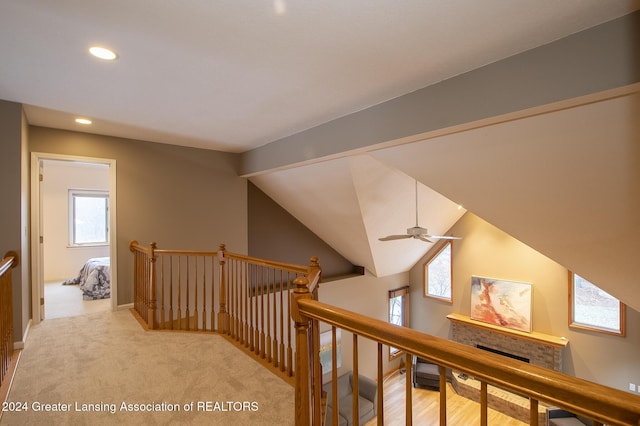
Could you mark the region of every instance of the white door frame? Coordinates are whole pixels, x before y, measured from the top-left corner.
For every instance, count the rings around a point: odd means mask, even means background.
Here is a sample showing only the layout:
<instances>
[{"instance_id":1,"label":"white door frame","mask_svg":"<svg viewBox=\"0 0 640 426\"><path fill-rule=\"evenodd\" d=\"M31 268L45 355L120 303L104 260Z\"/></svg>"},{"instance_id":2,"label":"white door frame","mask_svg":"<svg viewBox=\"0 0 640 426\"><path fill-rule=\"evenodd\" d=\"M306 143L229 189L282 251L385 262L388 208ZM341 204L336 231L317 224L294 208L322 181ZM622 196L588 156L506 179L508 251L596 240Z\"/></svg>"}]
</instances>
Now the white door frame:
<instances>
[{"instance_id":1,"label":"white door frame","mask_svg":"<svg viewBox=\"0 0 640 426\"><path fill-rule=\"evenodd\" d=\"M39 167L41 160L55 160L105 164L109 165L109 189L110 193L109 200L110 265L111 285L111 311L117 311L117 238L116 219L117 215L116 204L116 160L36 152L31 152L31 245L32 267L32 321L34 325L42 321L40 305L40 301L43 296L44 281L43 270L44 266L40 240L41 231L40 190Z\"/></svg>"}]
</instances>

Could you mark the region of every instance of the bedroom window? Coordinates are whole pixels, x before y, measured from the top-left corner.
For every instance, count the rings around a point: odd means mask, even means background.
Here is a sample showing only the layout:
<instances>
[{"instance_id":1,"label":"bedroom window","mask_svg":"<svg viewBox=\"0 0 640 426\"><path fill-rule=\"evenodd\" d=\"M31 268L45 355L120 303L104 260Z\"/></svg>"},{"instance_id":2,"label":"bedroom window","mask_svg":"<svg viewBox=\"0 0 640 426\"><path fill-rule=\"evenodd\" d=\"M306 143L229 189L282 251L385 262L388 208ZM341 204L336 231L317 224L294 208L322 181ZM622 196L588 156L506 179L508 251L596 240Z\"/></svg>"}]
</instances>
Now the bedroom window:
<instances>
[{"instance_id":1,"label":"bedroom window","mask_svg":"<svg viewBox=\"0 0 640 426\"><path fill-rule=\"evenodd\" d=\"M404 286L404 287L392 290L389 291L389 322L395 325L407 327L409 326L409 286ZM402 353L398 348L389 347L389 354L390 358L394 358Z\"/></svg>"},{"instance_id":2,"label":"bedroom window","mask_svg":"<svg viewBox=\"0 0 640 426\"><path fill-rule=\"evenodd\" d=\"M602 290L592 283L574 273L569 272L569 323L570 327L584 329L618 335L625 336L626 332L626 317L625 312L626 308L624 304L614 297Z\"/></svg>"},{"instance_id":3,"label":"bedroom window","mask_svg":"<svg viewBox=\"0 0 640 426\"><path fill-rule=\"evenodd\" d=\"M424 296L451 302L452 302L452 245L451 241L447 241L423 264L424 274Z\"/></svg>"},{"instance_id":4,"label":"bedroom window","mask_svg":"<svg viewBox=\"0 0 640 426\"><path fill-rule=\"evenodd\" d=\"M109 231L108 227L109 219L109 193L105 191L69 190L69 235L70 245L101 245L109 243Z\"/></svg>"}]
</instances>

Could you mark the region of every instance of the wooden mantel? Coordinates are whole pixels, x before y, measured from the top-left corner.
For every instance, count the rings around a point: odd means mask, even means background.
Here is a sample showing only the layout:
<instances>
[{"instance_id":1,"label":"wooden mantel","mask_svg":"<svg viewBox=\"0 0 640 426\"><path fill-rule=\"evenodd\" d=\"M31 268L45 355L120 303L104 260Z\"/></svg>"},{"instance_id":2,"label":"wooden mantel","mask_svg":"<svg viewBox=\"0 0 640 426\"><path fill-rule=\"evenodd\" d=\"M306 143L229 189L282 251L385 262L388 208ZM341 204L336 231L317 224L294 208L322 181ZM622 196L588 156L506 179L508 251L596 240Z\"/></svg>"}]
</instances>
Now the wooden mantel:
<instances>
[{"instance_id":1,"label":"wooden mantel","mask_svg":"<svg viewBox=\"0 0 640 426\"><path fill-rule=\"evenodd\" d=\"M568 339L536 332L529 333L517 330L507 328L471 319L470 317L459 314L453 313L446 316L451 322L457 322L465 325L505 335L519 338L536 342L540 344L557 348L564 348L569 343Z\"/></svg>"}]
</instances>

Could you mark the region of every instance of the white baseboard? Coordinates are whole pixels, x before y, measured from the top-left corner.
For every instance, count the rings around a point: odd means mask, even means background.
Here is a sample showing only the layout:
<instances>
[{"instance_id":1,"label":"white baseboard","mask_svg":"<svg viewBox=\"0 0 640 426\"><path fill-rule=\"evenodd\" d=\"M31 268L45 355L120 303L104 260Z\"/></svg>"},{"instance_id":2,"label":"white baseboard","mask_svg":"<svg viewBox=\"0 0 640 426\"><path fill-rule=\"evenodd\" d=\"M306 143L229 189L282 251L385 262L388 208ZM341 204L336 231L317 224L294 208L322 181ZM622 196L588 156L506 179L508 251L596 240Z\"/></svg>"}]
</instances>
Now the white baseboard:
<instances>
[{"instance_id":1,"label":"white baseboard","mask_svg":"<svg viewBox=\"0 0 640 426\"><path fill-rule=\"evenodd\" d=\"M117 311L128 310L133 308L134 306L133 302L128 304L120 305L117 306Z\"/></svg>"},{"instance_id":2,"label":"white baseboard","mask_svg":"<svg viewBox=\"0 0 640 426\"><path fill-rule=\"evenodd\" d=\"M27 326L23 334L22 339L21 341L14 341L14 350L23 349L24 349L32 323L31 319L28 320Z\"/></svg>"}]
</instances>

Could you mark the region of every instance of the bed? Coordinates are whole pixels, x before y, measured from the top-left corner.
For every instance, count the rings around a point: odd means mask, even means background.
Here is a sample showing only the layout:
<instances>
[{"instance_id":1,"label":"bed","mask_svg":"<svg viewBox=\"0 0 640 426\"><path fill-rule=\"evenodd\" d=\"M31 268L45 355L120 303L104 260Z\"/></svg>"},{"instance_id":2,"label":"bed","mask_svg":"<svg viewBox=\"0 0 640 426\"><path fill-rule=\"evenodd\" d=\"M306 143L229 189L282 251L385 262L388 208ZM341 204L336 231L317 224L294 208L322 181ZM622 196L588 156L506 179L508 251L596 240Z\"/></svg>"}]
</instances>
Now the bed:
<instances>
[{"instance_id":1,"label":"bed","mask_svg":"<svg viewBox=\"0 0 640 426\"><path fill-rule=\"evenodd\" d=\"M94 300L110 298L110 257L101 257L99 258L91 258L82 267L77 277L75 277L63 282L62 285L78 285L82 291L84 300Z\"/></svg>"}]
</instances>

